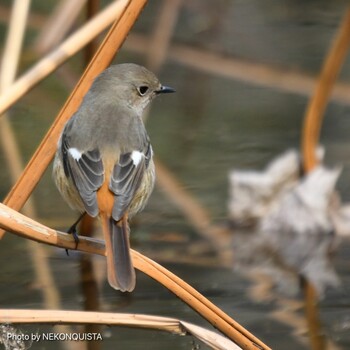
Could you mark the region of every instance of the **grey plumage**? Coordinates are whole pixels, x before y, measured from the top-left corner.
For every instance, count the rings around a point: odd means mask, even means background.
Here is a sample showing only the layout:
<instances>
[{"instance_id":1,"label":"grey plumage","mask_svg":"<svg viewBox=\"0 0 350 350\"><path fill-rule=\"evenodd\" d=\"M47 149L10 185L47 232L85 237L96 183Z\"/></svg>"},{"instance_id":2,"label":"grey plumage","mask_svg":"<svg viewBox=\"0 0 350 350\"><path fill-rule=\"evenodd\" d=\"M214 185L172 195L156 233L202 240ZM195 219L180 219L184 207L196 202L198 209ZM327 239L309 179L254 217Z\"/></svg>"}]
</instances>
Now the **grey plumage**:
<instances>
[{"instance_id":1,"label":"grey plumage","mask_svg":"<svg viewBox=\"0 0 350 350\"><path fill-rule=\"evenodd\" d=\"M116 200L113 207L112 217L117 221L121 219L124 214L126 209L130 206L131 200L134 198L136 191L140 186L144 174L152 157L151 152L152 152L150 143L148 143L147 147L140 151L141 156L138 164L136 166L132 158L132 153L128 153L120 155L118 163L114 166L110 182L110 189L116 196Z\"/></svg>"},{"instance_id":2,"label":"grey plumage","mask_svg":"<svg viewBox=\"0 0 350 350\"><path fill-rule=\"evenodd\" d=\"M142 111L157 94L175 91L170 88L162 86L154 75L143 67L133 64L123 64L110 67L97 77L85 97L79 109L66 124L60 139L55 159L53 172L56 184L65 200L74 208L93 217L100 215L105 236L107 255L109 282L115 289L131 291L134 287L135 274L132 265L129 249L129 236L128 219L144 207L152 191L155 178L151 144L142 120Z\"/></svg>"},{"instance_id":3,"label":"grey plumage","mask_svg":"<svg viewBox=\"0 0 350 350\"><path fill-rule=\"evenodd\" d=\"M103 184L104 176L104 172L101 155L98 148L84 152L79 159L75 159L69 150L73 149L69 142L69 128L71 123L68 123L62 136L61 145L61 160L63 164L64 172L66 177L71 180L78 191L84 205L86 211L90 216L94 217L98 215L98 210L96 192Z\"/></svg>"}]
</instances>

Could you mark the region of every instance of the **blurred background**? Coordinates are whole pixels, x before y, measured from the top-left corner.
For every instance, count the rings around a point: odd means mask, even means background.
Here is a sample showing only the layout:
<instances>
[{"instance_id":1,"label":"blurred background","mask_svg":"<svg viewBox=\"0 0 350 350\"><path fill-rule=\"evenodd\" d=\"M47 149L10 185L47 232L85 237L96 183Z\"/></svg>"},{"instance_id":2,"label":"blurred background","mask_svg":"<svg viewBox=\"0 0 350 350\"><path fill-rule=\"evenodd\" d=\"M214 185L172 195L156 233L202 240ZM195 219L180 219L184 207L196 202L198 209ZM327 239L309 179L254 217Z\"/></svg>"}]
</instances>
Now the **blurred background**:
<instances>
[{"instance_id":1,"label":"blurred background","mask_svg":"<svg viewBox=\"0 0 350 350\"><path fill-rule=\"evenodd\" d=\"M316 334L310 337L304 310L304 298L297 270L292 284L285 286L282 273L276 278L258 269L241 269L236 266L233 250L245 238L235 241L236 227L228 222L229 174L232 169L263 171L267 164L289 148L300 149L302 125L306 107L325 58L348 5L348 1L234 0L150 0L115 58L114 63L132 62L144 65L158 75L162 83L176 88L176 94L161 97L152 103L146 124L161 171L158 184L145 210L137 216L132 225L131 246L165 266L189 283L273 349L350 349L350 244L347 237L338 237L331 262L340 283L335 287L327 287L319 297L317 317L319 322ZM112 290L106 281L104 259L100 257L90 257L71 251L67 257L64 250L29 242L7 233L0 244L0 308L53 308L81 310L85 309L152 314L179 318L210 328L206 322L168 291L146 276L138 272L136 291L128 295ZM7 113L24 164L29 160L86 67L88 58L102 39L103 35L88 49L81 51L16 103ZM325 149L325 166L343 165L336 187L343 202L350 202L350 59L349 55L339 77L336 90L325 113L320 140ZM105 341L90 344L90 349L164 349L206 349L194 339L150 331L101 327ZM52 180L50 166L32 196L36 220L64 232L78 217L63 201ZM44 55L45 48L40 47L40 37L60 0L32 0L18 73L18 77ZM0 198L5 198L15 179L11 176L4 147L0 147ZM5 42L13 1L0 0L0 53ZM46 343L32 344L35 349L87 348L84 344ZM86 19L86 1L78 1L82 9L66 36L75 31ZM201 209L209 225L184 205L189 200ZM23 331L53 329L49 325L37 327L22 326ZM102 1L89 1L102 9L110 2ZM164 180L170 178L176 182L169 187ZM97 222L94 236L101 238ZM180 195L180 205L174 193Z\"/></svg>"}]
</instances>

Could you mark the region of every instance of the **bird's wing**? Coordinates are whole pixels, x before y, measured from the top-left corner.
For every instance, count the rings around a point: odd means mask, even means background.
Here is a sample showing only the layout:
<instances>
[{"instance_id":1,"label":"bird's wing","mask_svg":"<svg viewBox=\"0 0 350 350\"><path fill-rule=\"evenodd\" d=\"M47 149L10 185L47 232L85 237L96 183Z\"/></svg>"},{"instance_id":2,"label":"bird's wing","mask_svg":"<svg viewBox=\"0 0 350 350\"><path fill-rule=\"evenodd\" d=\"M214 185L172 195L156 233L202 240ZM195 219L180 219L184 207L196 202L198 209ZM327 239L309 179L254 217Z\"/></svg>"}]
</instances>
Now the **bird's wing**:
<instances>
[{"instance_id":1,"label":"bird's wing","mask_svg":"<svg viewBox=\"0 0 350 350\"><path fill-rule=\"evenodd\" d=\"M143 149L121 154L118 163L114 166L109 187L111 191L115 194L115 200L112 215L115 221L119 221L129 207L131 202L139 188L145 172L152 156L152 148L149 141L147 139L147 143Z\"/></svg>"},{"instance_id":2,"label":"bird's wing","mask_svg":"<svg viewBox=\"0 0 350 350\"><path fill-rule=\"evenodd\" d=\"M100 153L98 149L94 149L86 151L82 151L72 145L72 143L68 135L68 129L67 133L63 133L61 141L61 152L62 154L64 171L66 176L71 179L77 189L85 207L87 213L93 217L97 216L99 211L98 209L96 191L102 186L104 179L104 172L103 165Z\"/></svg>"}]
</instances>

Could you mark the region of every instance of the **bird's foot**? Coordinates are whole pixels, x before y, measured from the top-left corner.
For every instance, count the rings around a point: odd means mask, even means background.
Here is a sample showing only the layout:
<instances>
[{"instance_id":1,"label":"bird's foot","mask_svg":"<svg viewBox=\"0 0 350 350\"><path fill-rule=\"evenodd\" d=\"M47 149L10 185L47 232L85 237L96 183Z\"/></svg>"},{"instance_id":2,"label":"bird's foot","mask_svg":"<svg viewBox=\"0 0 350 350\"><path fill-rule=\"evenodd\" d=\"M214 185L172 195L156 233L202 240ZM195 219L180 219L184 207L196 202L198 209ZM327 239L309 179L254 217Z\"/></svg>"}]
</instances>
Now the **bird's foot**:
<instances>
[{"instance_id":1,"label":"bird's foot","mask_svg":"<svg viewBox=\"0 0 350 350\"><path fill-rule=\"evenodd\" d=\"M72 234L76 245L75 246L74 250L77 250L79 242L79 237L77 231L77 226L83 217L84 217L85 213L83 213L78 219L77 221L73 223L73 224L67 231L68 234ZM67 248L66 250L65 248L67 256L69 256L69 252Z\"/></svg>"}]
</instances>

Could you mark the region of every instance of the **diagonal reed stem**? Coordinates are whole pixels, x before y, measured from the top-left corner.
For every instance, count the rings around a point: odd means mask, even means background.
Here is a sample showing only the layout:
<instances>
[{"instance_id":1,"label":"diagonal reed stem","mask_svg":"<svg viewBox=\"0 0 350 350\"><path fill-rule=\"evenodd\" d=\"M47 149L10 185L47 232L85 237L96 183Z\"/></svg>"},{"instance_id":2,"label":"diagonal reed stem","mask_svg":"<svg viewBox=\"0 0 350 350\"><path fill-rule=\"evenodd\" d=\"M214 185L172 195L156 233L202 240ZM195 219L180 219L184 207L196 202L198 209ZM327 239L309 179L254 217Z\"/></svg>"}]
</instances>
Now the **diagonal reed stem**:
<instances>
[{"instance_id":1,"label":"diagonal reed stem","mask_svg":"<svg viewBox=\"0 0 350 350\"><path fill-rule=\"evenodd\" d=\"M303 166L305 173L312 171L318 164L318 160L316 155L316 151L319 141L323 118L326 108L336 81L350 46L350 8L346 13L325 61L317 84L313 95L309 102L305 115L304 121L301 147L302 153ZM326 349L326 342L322 330L317 300L317 294L313 285L307 280L303 278L303 289L305 305L305 312L309 330L309 337L312 350L322 350Z\"/></svg>"},{"instance_id":2,"label":"diagonal reed stem","mask_svg":"<svg viewBox=\"0 0 350 350\"><path fill-rule=\"evenodd\" d=\"M214 349L219 350L238 350L242 349L225 337L217 333L187 322L178 319L140 314L113 313L99 312L89 312L65 310L34 310L4 309L0 311L0 322L14 324L40 324L44 323L64 324L109 325L135 328L152 329L168 332L182 336L185 335L192 335Z\"/></svg>"},{"instance_id":3,"label":"diagonal reed stem","mask_svg":"<svg viewBox=\"0 0 350 350\"><path fill-rule=\"evenodd\" d=\"M350 9L348 9L345 15L342 23L323 66L320 76L313 95L309 103L305 114L302 139L302 145L303 165L305 172L311 171L317 164L316 149L318 145L323 116L333 88L348 51L350 44Z\"/></svg>"},{"instance_id":4,"label":"diagonal reed stem","mask_svg":"<svg viewBox=\"0 0 350 350\"><path fill-rule=\"evenodd\" d=\"M12 106L15 102L42 80L50 74L67 60L75 54L114 22L116 18L120 18L124 11L129 0L116 0L107 6L97 15L70 36L58 46L52 46L52 51L40 60L20 77L0 95L0 113L2 113Z\"/></svg>"},{"instance_id":5,"label":"diagonal reed stem","mask_svg":"<svg viewBox=\"0 0 350 350\"><path fill-rule=\"evenodd\" d=\"M6 198L7 207L0 203L0 227L31 239L41 242L70 249L74 248L75 243L70 236L50 229L10 209L9 207L18 210L23 206L45 171L54 154L59 135L66 121L77 109L95 77L108 66L145 4L147 0L133 0L128 2L120 18L117 19L79 82L36 152L28 164L22 175ZM169 289L222 332L246 350L261 349L271 349L247 331L190 286L169 271L137 252L133 252L135 267L146 273ZM89 238L82 237L78 247L81 251L104 255L105 248L103 243Z\"/></svg>"},{"instance_id":6,"label":"diagonal reed stem","mask_svg":"<svg viewBox=\"0 0 350 350\"><path fill-rule=\"evenodd\" d=\"M133 0L128 2L119 18L114 23L80 80L55 120L53 124L35 153L27 165L21 176L11 190L4 202L10 207L17 210L21 209L42 176L52 159L55 152L58 139L66 121L74 114L92 83L93 79L107 67L122 44L141 11L145 5L147 0ZM0 237L1 238L4 232L2 230Z\"/></svg>"},{"instance_id":7,"label":"diagonal reed stem","mask_svg":"<svg viewBox=\"0 0 350 350\"><path fill-rule=\"evenodd\" d=\"M171 291L220 331L232 340L244 350L256 350L258 349L269 350L270 348L250 333L207 299L184 281L166 269L140 253L132 250L132 256L135 267L157 281ZM12 232L22 237L44 243L64 248L71 249L75 249L75 242L71 235L54 230L39 223L31 219L0 203L0 227L4 229ZM79 242L77 249L84 252L102 255L105 255L105 246L103 241L81 236Z\"/></svg>"}]
</instances>

